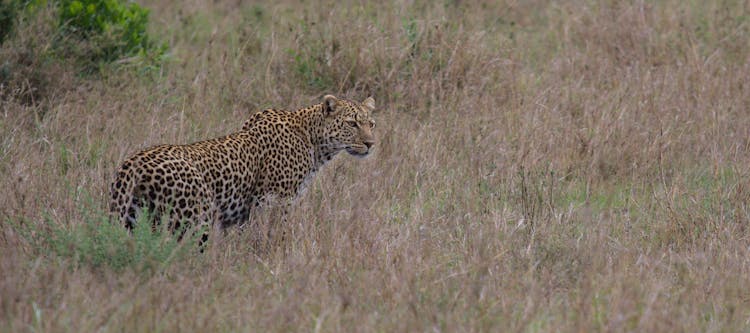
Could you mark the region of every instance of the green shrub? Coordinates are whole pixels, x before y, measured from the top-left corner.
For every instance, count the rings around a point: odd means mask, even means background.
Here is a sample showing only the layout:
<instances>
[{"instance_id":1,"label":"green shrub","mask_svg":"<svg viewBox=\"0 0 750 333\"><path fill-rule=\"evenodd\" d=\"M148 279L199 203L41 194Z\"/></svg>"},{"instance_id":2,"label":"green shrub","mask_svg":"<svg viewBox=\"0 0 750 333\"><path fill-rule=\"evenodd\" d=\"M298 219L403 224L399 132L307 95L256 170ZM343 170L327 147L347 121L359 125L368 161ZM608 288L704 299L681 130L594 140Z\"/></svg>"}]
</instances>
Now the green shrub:
<instances>
[{"instance_id":1,"label":"green shrub","mask_svg":"<svg viewBox=\"0 0 750 333\"><path fill-rule=\"evenodd\" d=\"M146 30L148 22L149 10L135 3L118 0L59 0L59 22L62 34L67 37L72 37L81 41L88 41L93 43L82 56L95 63L100 61L109 62L132 56L143 56L149 58L161 58L166 50L166 45L158 45L149 38Z\"/></svg>"},{"instance_id":2,"label":"green shrub","mask_svg":"<svg viewBox=\"0 0 750 333\"><path fill-rule=\"evenodd\" d=\"M59 92L78 86L70 79L82 73L105 73L104 66L118 67L127 66L142 73L159 69L165 58L167 46L153 41L146 32L149 11L134 3L117 0L0 0L0 88L0 101L14 101L26 105L36 105L52 94L65 95Z\"/></svg>"},{"instance_id":3,"label":"green shrub","mask_svg":"<svg viewBox=\"0 0 750 333\"><path fill-rule=\"evenodd\" d=\"M74 265L84 265L95 268L107 268L119 271L129 268L139 272L153 272L161 270L192 253L197 253L200 233L187 231L181 240L166 227L154 228L147 213L140 216L134 229L130 231L118 224L110 222L107 214L96 209L91 202L80 209L84 220L76 224L58 223L47 218L43 226L32 223L19 223L14 227L27 241L32 249L42 255L51 255L70 259Z\"/></svg>"}]
</instances>

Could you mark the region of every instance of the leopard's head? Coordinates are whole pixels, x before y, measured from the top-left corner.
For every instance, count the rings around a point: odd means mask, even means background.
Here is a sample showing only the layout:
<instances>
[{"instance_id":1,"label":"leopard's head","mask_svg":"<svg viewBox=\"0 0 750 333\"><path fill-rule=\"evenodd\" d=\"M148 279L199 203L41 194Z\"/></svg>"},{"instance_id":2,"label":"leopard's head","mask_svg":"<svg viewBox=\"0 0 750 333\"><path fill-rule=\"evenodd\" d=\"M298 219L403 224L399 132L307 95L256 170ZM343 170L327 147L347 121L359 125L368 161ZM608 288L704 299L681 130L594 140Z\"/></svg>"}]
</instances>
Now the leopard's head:
<instances>
[{"instance_id":1,"label":"leopard's head","mask_svg":"<svg viewBox=\"0 0 750 333\"><path fill-rule=\"evenodd\" d=\"M371 118L371 114L375 109L375 103L373 97L368 97L363 102L358 102L345 99L340 99L332 95L324 95L322 106L325 117L326 129L326 138L329 143L337 147L337 150L345 150L350 154L357 157L364 157L368 155L372 152L375 141L373 130L375 126L375 121Z\"/></svg>"}]
</instances>

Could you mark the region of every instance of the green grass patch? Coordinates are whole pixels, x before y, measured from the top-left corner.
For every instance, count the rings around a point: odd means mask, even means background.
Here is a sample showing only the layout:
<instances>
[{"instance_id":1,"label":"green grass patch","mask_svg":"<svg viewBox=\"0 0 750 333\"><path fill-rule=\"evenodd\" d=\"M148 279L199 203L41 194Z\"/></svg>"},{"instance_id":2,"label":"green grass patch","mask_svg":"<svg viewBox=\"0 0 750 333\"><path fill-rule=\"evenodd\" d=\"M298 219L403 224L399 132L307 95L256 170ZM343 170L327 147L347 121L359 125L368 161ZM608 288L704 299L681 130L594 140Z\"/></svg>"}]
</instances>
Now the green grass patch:
<instances>
[{"instance_id":1,"label":"green grass patch","mask_svg":"<svg viewBox=\"0 0 750 333\"><path fill-rule=\"evenodd\" d=\"M642 196L643 191L637 190L634 186L623 183L605 184L599 184L593 187L588 186L585 181L573 181L568 184L566 189L560 193L557 202L558 207L565 207L572 205L576 207L584 205L587 205L596 211L602 211L612 209L625 209L629 208L633 196Z\"/></svg>"},{"instance_id":2,"label":"green grass patch","mask_svg":"<svg viewBox=\"0 0 750 333\"><path fill-rule=\"evenodd\" d=\"M60 223L47 216L42 223L16 223L12 226L27 242L36 254L69 259L75 267L86 266L94 268L107 268L116 271L131 269L141 273L151 273L160 271L191 254L197 252L201 230L187 230L183 229L171 232L166 223L162 223L157 227L153 227L151 215L147 212L140 214L134 229L130 231L117 223L111 222L108 215L95 207L90 199L86 199L87 202L78 208L81 218L80 222ZM185 237L181 240L176 236L184 232Z\"/></svg>"}]
</instances>

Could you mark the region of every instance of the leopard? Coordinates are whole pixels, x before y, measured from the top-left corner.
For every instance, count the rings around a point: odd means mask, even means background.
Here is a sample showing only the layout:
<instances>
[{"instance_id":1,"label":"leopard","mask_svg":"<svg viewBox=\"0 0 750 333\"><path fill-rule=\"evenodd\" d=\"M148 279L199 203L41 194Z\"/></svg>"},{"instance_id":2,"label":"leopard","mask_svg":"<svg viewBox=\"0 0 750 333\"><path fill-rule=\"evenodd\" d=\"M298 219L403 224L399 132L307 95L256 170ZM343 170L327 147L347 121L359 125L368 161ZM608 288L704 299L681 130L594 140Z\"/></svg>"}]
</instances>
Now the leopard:
<instances>
[{"instance_id":1,"label":"leopard","mask_svg":"<svg viewBox=\"0 0 750 333\"><path fill-rule=\"evenodd\" d=\"M135 153L120 164L110 187L110 216L132 232L140 215L148 212L153 228L165 221L172 232L190 227L204 229L200 242L207 242L210 229L224 229L237 224L245 224L254 210L270 200L286 209L301 196L316 173L342 151L360 159L371 155L376 142L374 132L375 122L371 114L376 110L374 98L370 96L361 102L326 94L320 103L293 111L278 109L267 109L253 113L243 124L240 130L225 136L187 144L167 144L154 146Z\"/></svg>"}]
</instances>

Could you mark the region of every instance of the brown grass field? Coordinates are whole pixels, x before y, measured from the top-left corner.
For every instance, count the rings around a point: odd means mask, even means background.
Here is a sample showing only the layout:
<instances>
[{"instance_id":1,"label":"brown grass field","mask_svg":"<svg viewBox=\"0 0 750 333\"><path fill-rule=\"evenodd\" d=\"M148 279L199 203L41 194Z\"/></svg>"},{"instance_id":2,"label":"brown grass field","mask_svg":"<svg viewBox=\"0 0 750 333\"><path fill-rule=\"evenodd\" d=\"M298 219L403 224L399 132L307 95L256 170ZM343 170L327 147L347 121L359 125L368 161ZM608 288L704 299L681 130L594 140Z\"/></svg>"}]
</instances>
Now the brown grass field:
<instances>
[{"instance_id":1,"label":"brown grass field","mask_svg":"<svg viewBox=\"0 0 750 333\"><path fill-rule=\"evenodd\" d=\"M389 1L267 1L138 1L151 10L149 33L169 46L169 56L161 67L150 67L137 59L125 59L92 75L81 75L67 62L37 56L55 44L45 19L57 15L53 7L25 20L0 48L0 64L18 64L5 78L0 109L0 332L255 332L278 331L351 332L734 332L750 330L750 3L742 0L696 1ZM116 247L89 255L73 243L95 241L84 230L90 219L102 219L114 170L127 155L153 144L194 142L236 131L252 111L270 107L293 109L317 103L326 92L359 100L372 95L378 105L375 155L361 160L342 154L325 167L289 215L284 241L269 247L258 247L256 228L233 229L203 253L176 250L147 270L149 258L119 266L112 264ZM126 235L119 250L141 248ZM81 236L65 243L58 236L65 233ZM273 218L259 213L258 222Z\"/></svg>"}]
</instances>

